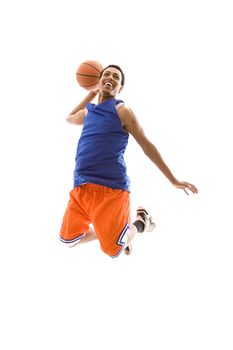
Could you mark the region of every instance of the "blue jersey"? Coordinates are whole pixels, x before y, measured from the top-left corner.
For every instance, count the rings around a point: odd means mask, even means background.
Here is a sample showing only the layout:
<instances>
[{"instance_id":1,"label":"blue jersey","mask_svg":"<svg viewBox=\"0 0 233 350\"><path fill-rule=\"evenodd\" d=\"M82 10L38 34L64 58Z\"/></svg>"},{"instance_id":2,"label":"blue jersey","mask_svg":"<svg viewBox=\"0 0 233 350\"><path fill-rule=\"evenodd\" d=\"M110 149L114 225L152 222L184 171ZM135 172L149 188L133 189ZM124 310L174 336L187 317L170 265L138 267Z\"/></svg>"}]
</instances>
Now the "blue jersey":
<instances>
[{"instance_id":1,"label":"blue jersey","mask_svg":"<svg viewBox=\"0 0 233 350\"><path fill-rule=\"evenodd\" d=\"M89 183L97 184L109 187L115 189L122 189L130 192L130 183L128 175L127 177L126 167L124 159L124 153L128 142L129 134L123 129L115 105L123 101L112 99L96 105L89 103L86 106L88 112L85 118L82 132L79 140L75 159L76 163L74 174L74 187Z\"/></svg>"}]
</instances>

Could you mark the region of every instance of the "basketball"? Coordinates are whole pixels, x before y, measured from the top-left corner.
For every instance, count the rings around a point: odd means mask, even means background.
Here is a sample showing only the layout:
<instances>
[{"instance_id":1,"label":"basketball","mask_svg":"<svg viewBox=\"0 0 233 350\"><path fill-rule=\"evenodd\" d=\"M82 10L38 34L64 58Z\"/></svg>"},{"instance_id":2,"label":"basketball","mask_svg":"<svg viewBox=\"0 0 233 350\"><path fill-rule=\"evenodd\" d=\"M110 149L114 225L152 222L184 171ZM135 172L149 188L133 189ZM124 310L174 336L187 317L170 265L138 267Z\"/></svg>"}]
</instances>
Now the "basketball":
<instances>
[{"instance_id":1,"label":"basketball","mask_svg":"<svg viewBox=\"0 0 233 350\"><path fill-rule=\"evenodd\" d=\"M100 75L103 69L100 63L94 60L87 60L80 64L76 71L76 79L79 85L87 90L92 91L96 89L98 84Z\"/></svg>"}]
</instances>

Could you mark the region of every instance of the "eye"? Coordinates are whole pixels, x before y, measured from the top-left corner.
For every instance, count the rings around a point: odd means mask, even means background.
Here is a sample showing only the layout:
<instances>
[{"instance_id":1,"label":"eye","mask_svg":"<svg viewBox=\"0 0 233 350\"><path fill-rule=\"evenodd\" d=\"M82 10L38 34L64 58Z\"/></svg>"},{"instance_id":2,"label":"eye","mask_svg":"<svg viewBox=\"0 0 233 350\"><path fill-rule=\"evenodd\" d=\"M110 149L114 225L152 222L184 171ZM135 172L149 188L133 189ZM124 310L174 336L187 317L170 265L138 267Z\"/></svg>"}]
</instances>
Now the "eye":
<instances>
[{"instance_id":1,"label":"eye","mask_svg":"<svg viewBox=\"0 0 233 350\"><path fill-rule=\"evenodd\" d=\"M109 76L109 73L108 72L104 72L103 76L104 75L105 76Z\"/></svg>"},{"instance_id":2,"label":"eye","mask_svg":"<svg viewBox=\"0 0 233 350\"><path fill-rule=\"evenodd\" d=\"M117 75L114 75L114 77L117 81L118 80L121 78Z\"/></svg>"}]
</instances>

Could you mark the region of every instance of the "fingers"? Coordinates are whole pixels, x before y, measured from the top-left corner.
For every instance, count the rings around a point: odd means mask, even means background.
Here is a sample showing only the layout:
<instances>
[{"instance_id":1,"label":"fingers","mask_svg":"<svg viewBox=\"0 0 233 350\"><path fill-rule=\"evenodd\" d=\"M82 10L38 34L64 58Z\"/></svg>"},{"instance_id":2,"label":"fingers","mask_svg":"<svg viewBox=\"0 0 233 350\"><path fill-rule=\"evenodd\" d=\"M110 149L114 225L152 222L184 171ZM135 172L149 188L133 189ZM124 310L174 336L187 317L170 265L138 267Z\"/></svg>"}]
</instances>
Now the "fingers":
<instances>
[{"instance_id":1,"label":"fingers","mask_svg":"<svg viewBox=\"0 0 233 350\"><path fill-rule=\"evenodd\" d=\"M189 183L187 183L186 186L192 193L198 193L198 189L193 185Z\"/></svg>"},{"instance_id":2,"label":"fingers","mask_svg":"<svg viewBox=\"0 0 233 350\"><path fill-rule=\"evenodd\" d=\"M193 185L191 184L190 183L188 188L194 193L198 193L198 189Z\"/></svg>"},{"instance_id":3,"label":"fingers","mask_svg":"<svg viewBox=\"0 0 233 350\"><path fill-rule=\"evenodd\" d=\"M187 182L180 182L176 184L176 187L179 188L183 189L188 196L190 194L187 191L187 189L191 191L191 192L195 194L196 193L198 193L198 190L194 185Z\"/></svg>"}]
</instances>

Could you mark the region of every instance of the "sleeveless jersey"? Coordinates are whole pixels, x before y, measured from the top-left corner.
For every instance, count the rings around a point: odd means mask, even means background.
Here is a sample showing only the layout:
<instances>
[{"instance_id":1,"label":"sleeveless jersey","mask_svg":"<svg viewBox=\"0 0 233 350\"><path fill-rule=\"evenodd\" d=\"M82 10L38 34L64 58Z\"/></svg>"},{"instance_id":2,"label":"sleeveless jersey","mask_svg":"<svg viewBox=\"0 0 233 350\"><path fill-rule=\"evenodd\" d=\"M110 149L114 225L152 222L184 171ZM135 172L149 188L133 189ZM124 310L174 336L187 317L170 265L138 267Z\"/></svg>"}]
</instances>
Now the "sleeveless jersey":
<instances>
[{"instance_id":1,"label":"sleeveless jersey","mask_svg":"<svg viewBox=\"0 0 233 350\"><path fill-rule=\"evenodd\" d=\"M130 181L126 171L126 165L124 159L124 153L128 142L129 134L123 129L115 106L124 101L112 99L96 105L88 102L86 106L88 112L84 119L84 123L81 135L78 143L75 161L76 163L74 173L74 187L89 183L105 186L115 189L122 189L130 192Z\"/></svg>"}]
</instances>

